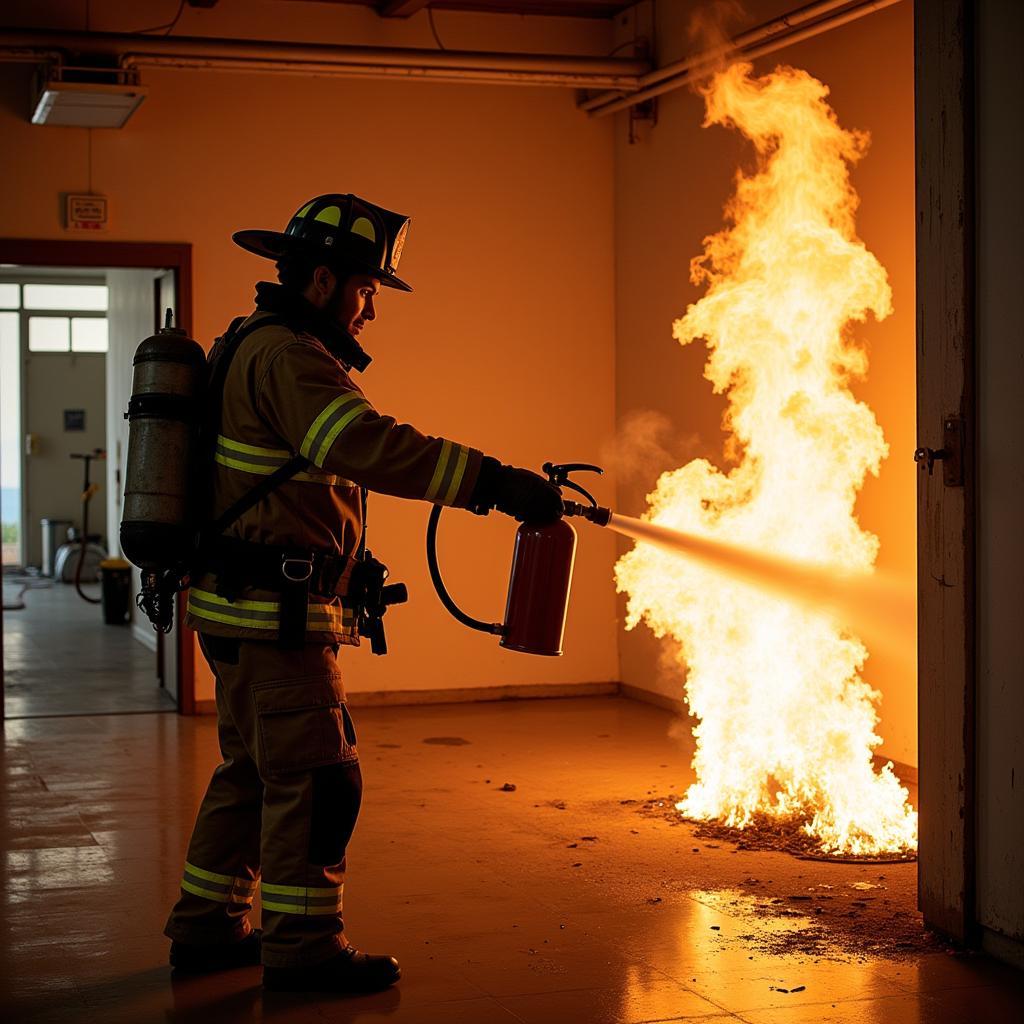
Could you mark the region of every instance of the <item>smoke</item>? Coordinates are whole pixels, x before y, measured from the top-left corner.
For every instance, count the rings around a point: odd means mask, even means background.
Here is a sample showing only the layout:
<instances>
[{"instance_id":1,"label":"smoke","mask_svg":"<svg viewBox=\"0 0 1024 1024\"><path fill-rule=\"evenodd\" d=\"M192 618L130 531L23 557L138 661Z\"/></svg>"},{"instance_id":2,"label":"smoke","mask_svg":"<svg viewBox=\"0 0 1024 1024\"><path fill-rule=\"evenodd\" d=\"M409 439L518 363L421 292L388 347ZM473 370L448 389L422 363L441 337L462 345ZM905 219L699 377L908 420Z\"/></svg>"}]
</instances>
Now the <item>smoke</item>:
<instances>
[{"instance_id":1,"label":"smoke","mask_svg":"<svg viewBox=\"0 0 1024 1024\"><path fill-rule=\"evenodd\" d=\"M739 0L713 0L715 1L698 8L692 14L687 27L687 35L690 42L698 52L715 50L729 46L738 26L748 18L746 12Z\"/></svg>"},{"instance_id":2,"label":"smoke","mask_svg":"<svg viewBox=\"0 0 1024 1024\"><path fill-rule=\"evenodd\" d=\"M738 0L713 0L713 2L697 8L692 14L687 25L687 35L692 55L709 58L700 62L702 74L691 82L691 88L702 93L706 90L706 77L723 69L733 58L735 49L732 41L741 25L749 21L746 10Z\"/></svg>"},{"instance_id":3,"label":"smoke","mask_svg":"<svg viewBox=\"0 0 1024 1024\"><path fill-rule=\"evenodd\" d=\"M688 461L695 455L701 446L700 437L695 433L679 436L669 416L654 410L639 410L627 414L623 419L617 435L612 441L604 445L601 451L602 465L614 468L619 481L626 483L638 480L648 481L660 477L662 473Z\"/></svg>"}]
</instances>

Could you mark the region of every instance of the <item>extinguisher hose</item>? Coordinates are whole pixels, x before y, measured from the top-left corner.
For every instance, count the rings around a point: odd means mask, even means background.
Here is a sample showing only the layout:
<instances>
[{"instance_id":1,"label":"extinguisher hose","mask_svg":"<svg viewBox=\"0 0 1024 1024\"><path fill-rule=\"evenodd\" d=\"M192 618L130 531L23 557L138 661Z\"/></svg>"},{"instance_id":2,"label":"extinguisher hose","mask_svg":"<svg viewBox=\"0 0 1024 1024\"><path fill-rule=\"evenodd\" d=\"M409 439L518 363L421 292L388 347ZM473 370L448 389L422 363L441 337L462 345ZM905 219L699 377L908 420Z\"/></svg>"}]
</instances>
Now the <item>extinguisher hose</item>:
<instances>
[{"instance_id":1,"label":"extinguisher hose","mask_svg":"<svg viewBox=\"0 0 1024 1024\"><path fill-rule=\"evenodd\" d=\"M473 618L461 610L455 603L448 592L441 577L437 556L436 542L438 525L442 509L441 505L434 505L429 517L426 540L427 560L432 583L442 603L452 616L468 627L495 635L502 635L505 627L500 623L489 623Z\"/></svg>"}]
</instances>

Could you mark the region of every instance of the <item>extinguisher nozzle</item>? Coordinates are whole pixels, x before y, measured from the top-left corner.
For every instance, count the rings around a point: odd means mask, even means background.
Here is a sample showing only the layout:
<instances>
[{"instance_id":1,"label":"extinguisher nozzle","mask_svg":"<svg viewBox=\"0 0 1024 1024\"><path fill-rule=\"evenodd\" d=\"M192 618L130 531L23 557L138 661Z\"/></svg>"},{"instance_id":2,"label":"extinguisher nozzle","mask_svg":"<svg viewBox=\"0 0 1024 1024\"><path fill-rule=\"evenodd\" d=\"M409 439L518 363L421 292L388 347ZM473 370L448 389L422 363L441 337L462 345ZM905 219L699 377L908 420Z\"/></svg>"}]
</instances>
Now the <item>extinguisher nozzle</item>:
<instances>
[{"instance_id":1,"label":"extinguisher nozzle","mask_svg":"<svg viewBox=\"0 0 1024 1024\"><path fill-rule=\"evenodd\" d=\"M610 521L612 514L611 510L606 507L586 505L566 499L563 503L565 517L582 517L599 526L607 526Z\"/></svg>"}]
</instances>

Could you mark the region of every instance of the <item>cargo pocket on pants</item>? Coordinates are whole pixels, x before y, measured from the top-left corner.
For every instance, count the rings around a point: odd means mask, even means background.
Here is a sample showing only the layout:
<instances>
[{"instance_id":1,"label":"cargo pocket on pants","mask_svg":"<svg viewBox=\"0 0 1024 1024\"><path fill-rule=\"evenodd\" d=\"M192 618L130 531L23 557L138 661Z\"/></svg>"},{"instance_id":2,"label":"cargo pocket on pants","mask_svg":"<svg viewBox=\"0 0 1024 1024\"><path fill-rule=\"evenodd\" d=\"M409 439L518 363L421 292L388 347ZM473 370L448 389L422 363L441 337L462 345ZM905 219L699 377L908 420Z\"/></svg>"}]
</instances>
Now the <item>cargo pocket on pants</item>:
<instances>
[{"instance_id":1,"label":"cargo pocket on pants","mask_svg":"<svg viewBox=\"0 0 1024 1024\"><path fill-rule=\"evenodd\" d=\"M310 769L326 765L357 762L358 756L355 745L355 735L345 702L341 677L332 674L258 683L253 688L259 735L260 772L270 776Z\"/></svg>"}]
</instances>

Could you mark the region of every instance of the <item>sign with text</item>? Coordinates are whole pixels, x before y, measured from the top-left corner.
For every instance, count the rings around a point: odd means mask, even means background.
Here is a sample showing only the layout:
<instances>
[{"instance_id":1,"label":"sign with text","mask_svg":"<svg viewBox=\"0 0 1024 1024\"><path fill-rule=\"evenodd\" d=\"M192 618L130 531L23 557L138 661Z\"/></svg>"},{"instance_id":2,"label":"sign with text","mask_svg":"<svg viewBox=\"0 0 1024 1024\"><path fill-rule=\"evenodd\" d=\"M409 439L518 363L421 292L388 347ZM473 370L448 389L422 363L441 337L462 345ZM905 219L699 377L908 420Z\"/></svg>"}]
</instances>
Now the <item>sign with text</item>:
<instances>
[{"instance_id":1,"label":"sign with text","mask_svg":"<svg viewBox=\"0 0 1024 1024\"><path fill-rule=\"evenodd\" d=\"M84 231L102 231L106 229L108 217L108 201L106 196L95 194L67 194L65 210L66 218L66 226L67 230Z\"/></svg>"}]
</instances>

